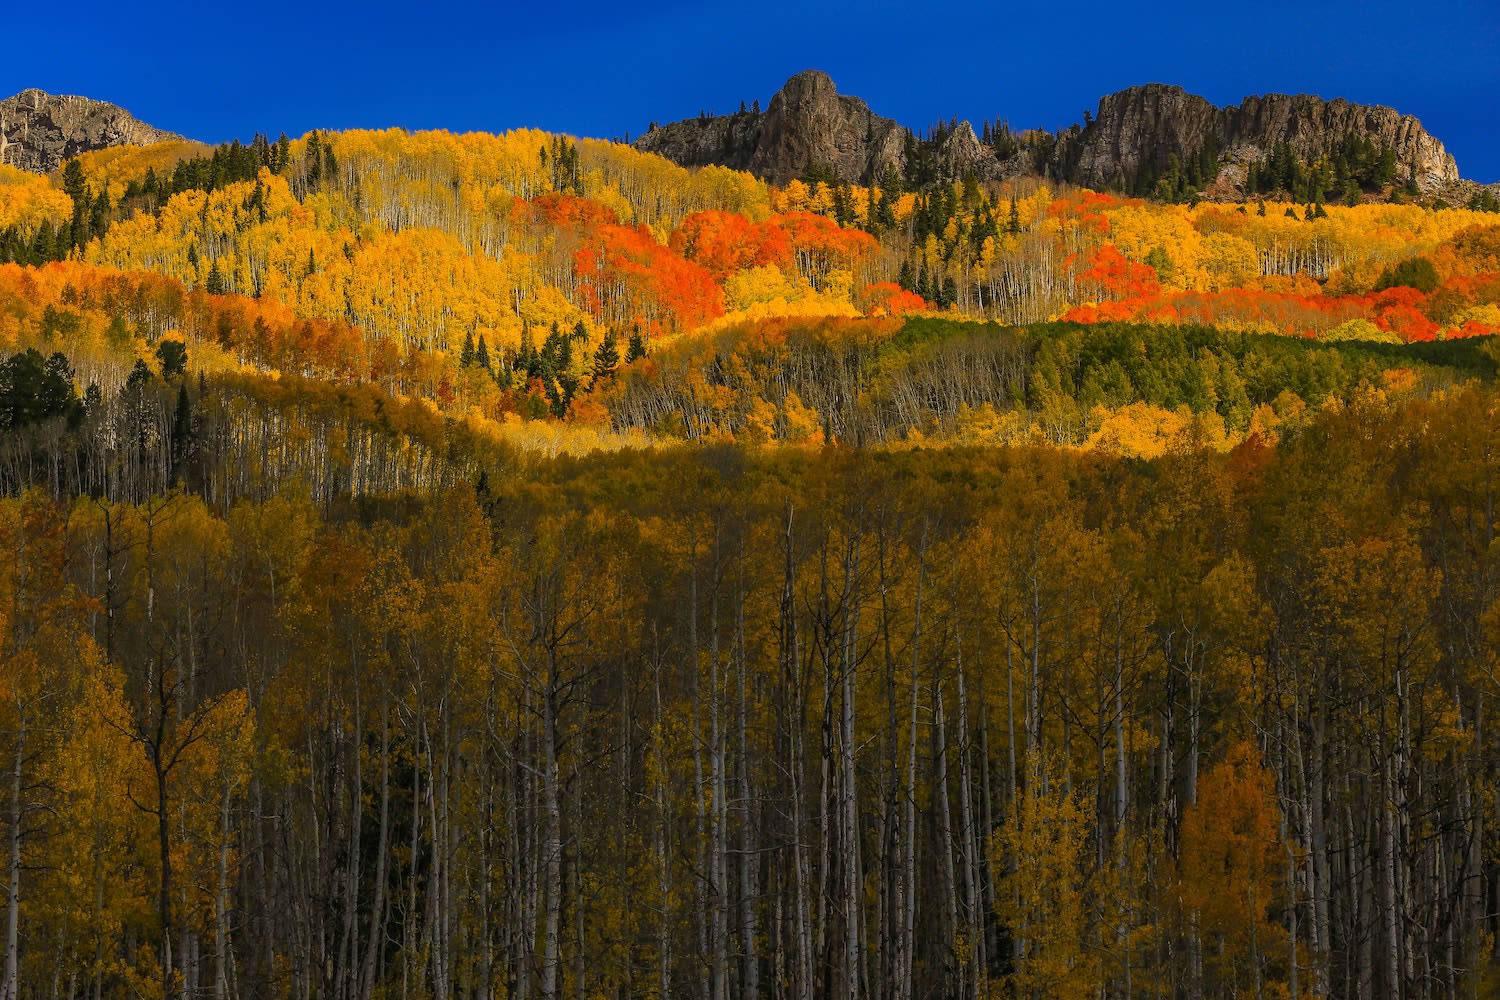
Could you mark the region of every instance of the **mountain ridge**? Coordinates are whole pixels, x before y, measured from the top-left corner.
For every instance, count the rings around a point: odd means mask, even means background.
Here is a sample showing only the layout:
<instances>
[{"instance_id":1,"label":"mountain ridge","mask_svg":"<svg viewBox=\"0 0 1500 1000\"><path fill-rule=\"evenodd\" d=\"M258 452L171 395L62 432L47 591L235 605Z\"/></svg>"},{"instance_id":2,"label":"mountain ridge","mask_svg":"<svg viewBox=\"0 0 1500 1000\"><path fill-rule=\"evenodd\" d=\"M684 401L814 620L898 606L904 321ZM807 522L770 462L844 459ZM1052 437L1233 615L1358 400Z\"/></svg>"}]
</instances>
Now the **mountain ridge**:
<instances>
[{"instance_id":1,"label":"mountain ridge","mask_svg":"<svg viewBox=\"0 0 1500 1000\"><path fill-rule=\"evenodd\" d=\"M871 183L889 168L910 176L916 154L936 160L924 166L942 180L957 180L970 171L983 180L1034 174L1094 187L1131 188L1141 183L1142 171L1163 172L1197 154L1210 139L1215 147L1212 177L1202 178L1208 194L1246 195L1251 165L1266 160L1283 145L1301 160L1315 159L1350 137L1394 153L1394 181L1429 195L1461 182L1456 161L1416 118L1389 107L1307 95L1265 94L1220 107L1173 84L1147 83L1105 95L1084 122L1050 133L1040 130L1012 134L1007 127L995 142L980 142L969 123L955 121L914 146L911 130L875 113L862 99L840 94L826 73L807 69L793 76L772 99L767 111L708 116L653 127L633 144L686 166L717 164L745 169L777 184L812 171L831 171L846 182Z\"/></svg>"},{"instance_id":2,"label":"mountain ridge","mask_svg":"<svg viewBox=\"0 0 1500 1000\"><path fill-rule=\"evenodd\" d=\"M1077 136L1079 159L1069 180L1091 187L1123 187L1145 163L1165 166L1163 153L1185 160L1211 139L1218 145L1218 170L1212 182L1242 190L1250 165L1267 159L1279 145L1287 147L1300 160L1311 161L1352 136L1394 153L1394 179L1429 194L1461 180L1456 162L1438 139L1426 131L1415 117L1386 106L1359 104L1338 97L1328 101L1315 95L1264 94L1244 97L1239 104L1218 106L1175 85L1152 83L1129 88L1102 97L1092 123Z\"/></svg>"},{"instance_id":3,"label":"mountain ridge","mask_svg":"<svg viewBox=\"0 0 1500 1000\"><path fill-rule=\"evenodd\" d=\"M904 125L876 113L863 98L840 93L827 73L812 68L793 75L772 97L767 108L716 116L707 115L652 127L632 145L687 167L718 165L745 171L778 185L800 177L875 184L895 176L911 187L972 177L988 181L1028 175L1167 199L1190 197L1235 199L1267 190L1264 169L1277 157L1309 165L1349 142L1387 158L1353 179L1341 164L1340 175L1305 187L1330 196L1363 197L1358 188L1380 195L1385 185L1428 196L1455 194L1474 184L1461 179L1453 155L1414 118L1393 108L1302 94L1264 94L1219 106L1174 84L1147 83L1105 95L1083 122L1053 132L986 125L983 141L969 123L951 119L920 138ZM183 138L139 120L117 104L78 95L54 95L32 87L0 103L0 162L44 174L59 168L68 157L121 145L146 145Z\"/></svg>"}]
</instances>

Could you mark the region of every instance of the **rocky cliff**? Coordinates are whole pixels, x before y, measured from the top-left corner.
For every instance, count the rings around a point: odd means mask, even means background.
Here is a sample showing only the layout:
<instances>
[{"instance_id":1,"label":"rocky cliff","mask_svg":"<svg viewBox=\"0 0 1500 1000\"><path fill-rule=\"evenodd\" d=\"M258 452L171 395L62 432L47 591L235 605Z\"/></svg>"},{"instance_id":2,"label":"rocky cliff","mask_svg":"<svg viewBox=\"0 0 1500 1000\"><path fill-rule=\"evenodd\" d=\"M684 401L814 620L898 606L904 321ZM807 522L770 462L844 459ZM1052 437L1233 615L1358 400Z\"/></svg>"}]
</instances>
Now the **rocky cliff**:
<instances>
[{"instance_id":1,"label":"rocky cliff","mask_svg":"<svg viewBox=\"0 0 1500 1000\"><path fill-rule=\"evenodd\" d=\"M686 166L699 166L713 163L747 171L781 185L811 169L830 170L849 182L866 182L879 176L888 164L901 169L907 130L895 121L875 115L861 99L838 94L832 80L825 73L809 70L792 77L772 98L766 111L691 119L653 128L635 142L636 148L661 155Z\"/></svg>"},{"instance_id":2,"label":"rocky cliff","mask_svg":"<svg viewBox=\"0 0 1500 1000\"><path fill-rule=\"evenodd\" d=\"M874 115L862 99L837 94L833 81L822 72L806 71L790 79L772 99L762 123L761 133L749 169L775 183L786 183L809 165L829 168L841 178L863 182L878 176L887 164L899 164L907 130L893 120Z\"/></svg>"},{"instance_id":3,"label":"rocky cliff","mask_svg":"<svg viewBox=\"0 0 1500 1000\"><path fill-rule=\"evenodd\" d=\"M48 94L40 90L29 89L0 102L0 162L28 170L46 173L56 169L68 158L92 150L121 145L148 145L182 138L140 121L116 105L77 96Z\"/></svg>"},{"instance_id":4,"label":"rocky cliff","mask_svg":"<svg viewBox=\"0 0 1500 1000\"><path fill-rule=\"evenodd\" d=\"M748 172L762 132L765 113L742 111L736 114L723 116L703 115L662 126L654 125L633 143L635 148L660 155L682 166L693 167L718 165Z\"/></svg>"},{"instance_id":5,"label":"rocky cliff","mask_svg":"<svg viewBox=\"0 0 1500 1000\"><path fill-rule=\"evenodd\" d=\"M1352 104L1341 99L1326 101L1311 95L1270 95L1246 98L1239 106L1220 107L1177 87L1150 83L1104 97L1092 122L1059 150L1068 180L1097 189L1128 187L1145 164L1164 167L1172 154L1185 162L1212 140L1218 151L1218 184L1239 188L1249 164L1264 160L1276 147L1285 144L1300 161L1311 162L1349 136L1368 140L1378 147L1394 149L1397 182L1406 183L1415 171L1415 186L1428 193L1460 180L1456 163L1440 142L1424 130L1418 120L1387 107Z\"/></svg>"},{"instance_id":6,"label":"rocky cliff","mask_svg":"<svg viewBox=\"0 0 1500 1000\"><path fill-rule=\"evenodd\" d=\"M983 179L1026 173L1046 174L1098 189L1129 189L1147 166L1160 172L1174 156L1184 163L1210 143L1217 154L1205 176L1209 193L1232 196L1242 191L1250 165L1261 162L1282 144L1303 162L1311 162L1350 135L1395 151L1395 182L1405 184L1412 175L1422 192L1440 191L1459 180L1453 156L1412 117L1391 109L1301 95L1272 95L1246 98L1240 105L1221 108L1178 87L1156 84L1135 87L1104 97L1093 120L1050 136L1039 132L1001 161L992 147L979 142L967 122L939 128L927 143L909 143L910 130L871 111L864 101L838 93L828 75L810 69L790 79L765 111L703 117L653 128L634 145L691 167L713 163L749 171L779 185L812 169L831 170L844 180L863 184L880 177L887 165L925 182L957 179L971 172Z\"/></svg>"}]
</instances>

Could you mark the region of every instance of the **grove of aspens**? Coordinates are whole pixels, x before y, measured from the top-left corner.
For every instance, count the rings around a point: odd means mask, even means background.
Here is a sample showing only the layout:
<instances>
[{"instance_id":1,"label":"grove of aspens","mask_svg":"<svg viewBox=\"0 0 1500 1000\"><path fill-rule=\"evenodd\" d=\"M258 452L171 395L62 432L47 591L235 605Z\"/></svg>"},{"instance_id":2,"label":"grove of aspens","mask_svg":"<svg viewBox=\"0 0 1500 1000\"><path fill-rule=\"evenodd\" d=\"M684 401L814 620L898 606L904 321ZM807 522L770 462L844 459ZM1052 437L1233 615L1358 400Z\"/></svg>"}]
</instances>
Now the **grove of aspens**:
<instances>
[{"instance_id":1,"label":"grove of aspens","mask_svg":"<svg viewBox=\"0 0 1500 1000\"><path fill-rule=\"evenodd\" d=\"M0 1000L212 997L216 1000L1238 998L1476 998L1500 994L1500 755L1489 697L1500 693L1500 216L1327 174L1349 204L1270 193L1241 202L1154 202L1033 179L924 185L765 181L717 166L688 170L620 144L525 132L332 132L209 149L179 142L82 154L51 176L0 169L0 481Z\"/></svg>"}]
</instances>

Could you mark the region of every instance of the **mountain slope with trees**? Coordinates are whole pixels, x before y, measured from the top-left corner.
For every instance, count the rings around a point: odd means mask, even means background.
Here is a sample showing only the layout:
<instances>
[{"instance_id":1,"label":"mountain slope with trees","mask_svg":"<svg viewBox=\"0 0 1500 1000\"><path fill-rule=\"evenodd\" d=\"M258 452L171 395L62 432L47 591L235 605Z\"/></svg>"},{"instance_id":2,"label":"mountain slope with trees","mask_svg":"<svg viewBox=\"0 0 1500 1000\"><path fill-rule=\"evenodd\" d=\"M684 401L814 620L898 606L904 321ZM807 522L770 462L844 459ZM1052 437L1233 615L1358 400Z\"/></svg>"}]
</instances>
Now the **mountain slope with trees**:
<instances>
[{"instance_id":1,"label":"mountain slope with trees","mask_svg":"<svg viewBox=\"0 0 1500 1000\"><path fill-rule=\"evenodd\" d=\"M1463 997L1494 989L1500 760L1489 717L1500 653L1499 470L1500 209L1335 198L1280 155L1275 177L1307 188L1224 203L1130 197L1029 178L944 177L934 146L911 144L919 184L890 169L857 186L829 173L774 184L720 165L686 168L625 145L524 130L495 135L389 130L89 151L52 174L0 170L0 1000L53 998L728 997Z\"/></svg>"}]
</instances>

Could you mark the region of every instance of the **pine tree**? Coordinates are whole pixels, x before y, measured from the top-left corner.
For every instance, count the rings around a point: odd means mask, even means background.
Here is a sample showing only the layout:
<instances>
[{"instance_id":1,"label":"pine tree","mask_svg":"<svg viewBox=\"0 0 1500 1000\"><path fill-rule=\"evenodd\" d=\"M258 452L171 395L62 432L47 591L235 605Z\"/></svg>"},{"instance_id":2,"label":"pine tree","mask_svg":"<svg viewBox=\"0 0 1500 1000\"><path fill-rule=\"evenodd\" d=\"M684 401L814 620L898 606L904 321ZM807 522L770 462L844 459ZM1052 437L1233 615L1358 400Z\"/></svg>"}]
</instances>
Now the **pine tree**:
<instances>
[{"instance_id":1,"label":"pine tree","mask_svg":"<svg viewBox=\"0 0 1500 1000\"><path fill-rule=\"evenodd\" d=\"M639 324L635 324L628 342L625 363L629 364L647 356L647 350Z\"/></svg>"},{"instance_id":2,"label":"pine tree","mask_svg":"<svg viewBox=\"0 0 1500 1000\"><path fill-rule=\"evenodd\" d=\"M322 145L320 135L316 130L308 135L305 148L306 178L307 192L312 193L318 191L321 183L323 170Z\"/></svg>"},{"instance_id":3,"label":"pine tree","mask_svg":"<svg viewBox=\"0 0 1500 1000\"><path fill-rule=\"evenodd\" d=\"M549 389L560 369L560 344L563 340L556 323L554 322L537 355L536 374Z\"/></svg>"},{"instance_id":4,"label":"pine tree","mask_svg":"<svg viewBox=\"0 0 1500 1000\"><path fill-rule=\"evenodd\" d=\"M30 255L32 263L42 263L59 258L58 249L62 250L64 256L69 245L66 239L59 240L55 238L54 231L50 221L44 220L37 230L31 244Z\"/></svg>"},{"instance_id":5,"label":"pine tree","mask_svg":"<svg viewBox=\"0 0 1500 1000\"><path fill-rule=\"evenodd\" d=\"M543 385L550 401L552 415L560 419L565 416L570 405L579 380L572 370L572 337L562 334L555 322L541 351Z\"/></svg>"},{"instance_id":6,"label":"pine tree","mask_svg":"<svg viewBox=\"0 0 1500 1000\"><path fill-rule=\"evenodd\" d=\"M82 166L78 159L72 158L67 161L62 174L62 184L64 192L72 200L73 208L69 248L85 245L88 239L88 226L91 216L92 196L87 185Z\"/></svg>"},{"instance_id":7,"label":"pine tree","mask_svg":"<svg viewBox=\"0 0 1500 1000\"><path fill-rule=\"evenodd\" d=\"M331 145L325 145L323 154L324 160L324 175L331 181L337 181L338 167L337 158Z\"/></svg>"},{"instance_id":8,"label":"pine tree","mask_svg":"<svg viewBox=\"0 0 1500 1000\"><path fill-rule=\"evenodd\" d=\"M894 167L888 164L885 168L880 183L880 196L877 208L878 212L878 225L883 230L889 230L896 226L895 205L901 194L901 179Z\"/></svg>"},{"instance_id":9,"label":"pine tree","mask_svg":"<svg viewBox=\"0 0 1500 1000\"><path fill-rule=\"evenodd\" d=\"M847 227L853 221L854 215L848 185L840 180L833 187L833 212L835 220L840 227Z\"/></svg>"},{"instance_id":10,"label":"pine tree","mask_svg":"<svg viewBox=\"0 0 1500 1000\"><path fill-rule=\"evenodd\" d=\"M88 230L91 237L102 237L109 227L111 207L106 193L101 192L93 201L90 207L88 222Z\"/></svg>"},{"instance_id":11,"label":"pine tree","mask_svg":"<svg viewBox=\"0 0 1500 1000\"><path fill-rule=\"evenodd\" d=\"M1374 186L1381 187L1392 184L1395 178L1396 156L1394 148L1390 146L1386 146L1381 149L1377 165L1372 178Z\"/></svg>"},{"instance_id":12,"label":"pine tree","mask_svg":"<svg viewBox=\"0 0 1500 1000\"><path fill-rule=\"evenodd\" d=\"M530 324L523 323L515 367L524 373L524 378L529 379L537 374L538 357L534 345Z\"/></svg>"},{"instance_id":13,"label":"pine tree","mask_svg":"<svg viewBox=\"0 0 1500 1000\"><path fill-rule=\"evenodd\" d=\"M181 341L164 339L159 342L155 351L162 377L169 380L174 378L178 378L185 374L187 359L187 351L185 346Z\"/></svg>"},{"instance_id":14,"label":"pine tree","mask_svg":"<svg viewBox=\"0 0 1500 1000\"><path fill-rule=\"evenodd\" d=\"M150 382L154 376L150 369L143 360L137 359L126 381L127 387L134 388Z\"/></svg>"},{"instance_id":15,"label":"pine tree","mask_svg":"<svg viewBox=\"0 0 1500 1000\"><path fill-rule=\"evenodd\" d=\"M616 335L613 330L606 330L604 336L595 352L591 368L591 373L595 383L602 379L612 379L620 361Z\"/></svg>"},{"instance_id":16,"label":"pine tree","mask_svg":"<svg viewBox=\"0 0 1500 1000\"><path fill-rule=\"evenodd\" d=\"M193 424L191 406L185 382L179 382L178 391L172 426L172 467L171 478L175 481L180 481L183 465L192 448Z\"/></svg>"},{"instance_id":17,"label":"pine tree","mask_svg":"<svg viewBox=\"0 0 1500 1000\"><path fill-rule=\"evenodd\" d=\"M474 340L472 331L466 332L463 346L460 355L459 364L461 368L469 367L475 363L476 356Z\"/></svg>"}]
</instances>

